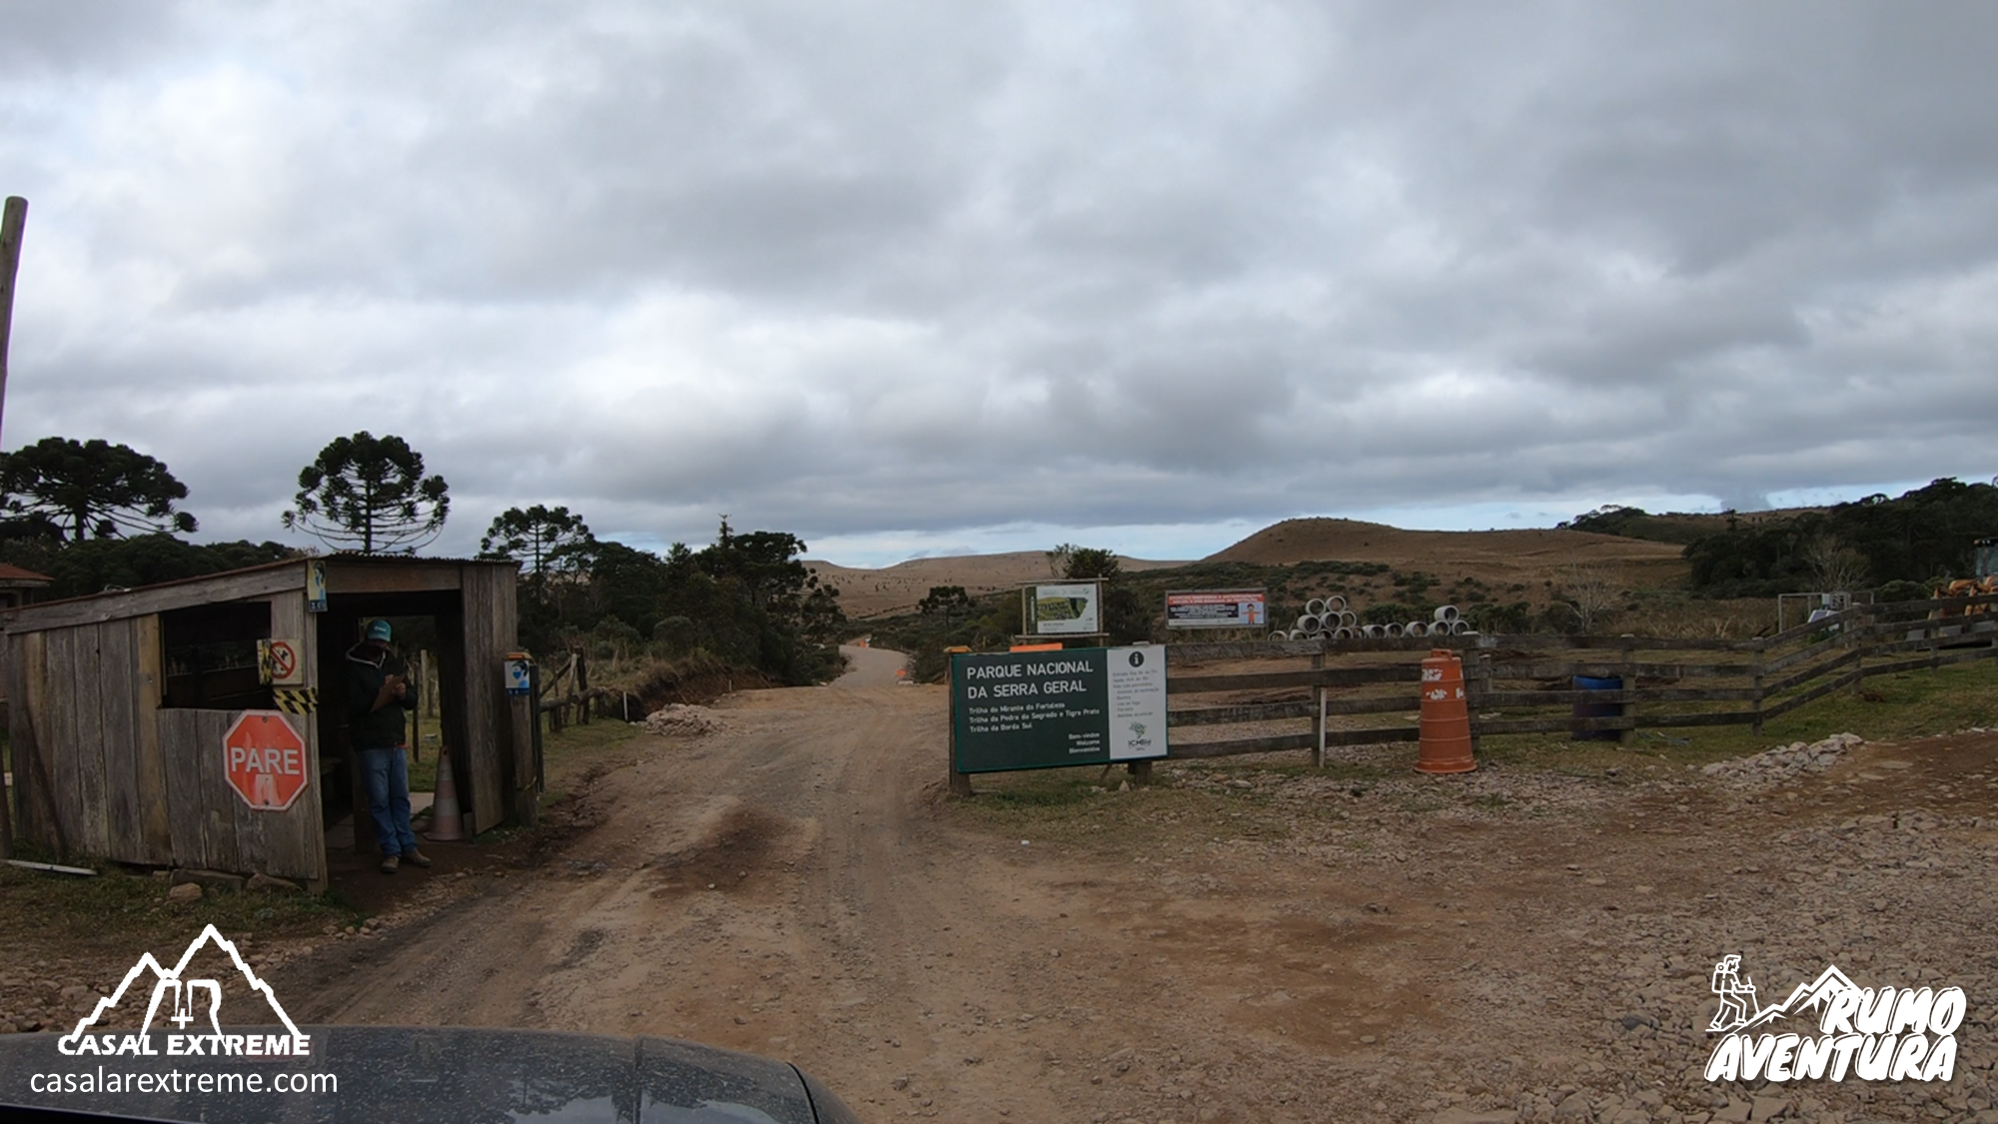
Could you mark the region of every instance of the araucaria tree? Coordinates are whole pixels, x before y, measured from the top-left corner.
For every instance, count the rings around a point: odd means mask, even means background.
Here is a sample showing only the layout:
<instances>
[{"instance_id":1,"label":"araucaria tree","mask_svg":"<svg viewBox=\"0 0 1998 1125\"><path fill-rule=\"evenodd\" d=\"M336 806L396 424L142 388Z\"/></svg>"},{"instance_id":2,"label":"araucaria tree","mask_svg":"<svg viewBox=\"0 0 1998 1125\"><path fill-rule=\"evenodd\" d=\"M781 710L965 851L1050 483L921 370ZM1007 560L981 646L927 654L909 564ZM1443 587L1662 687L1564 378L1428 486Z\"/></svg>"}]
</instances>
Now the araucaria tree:
<instances>
[{"instance_id":1,"label":"araucaria tree","mask_svg":"<svg viewBox=\"0 0 1998 1125\"><path fill-rule=\"evenodd\" d=\"M548 574L559 572L579 572L588 568L588 549L595 541L583 519L563 506L552 508L537 504L529 508L510 508L495 518L480 542L480 558L509 559L523 563L531 586L538 590L544 589Z\"/></svg>"},{"instance_id":2,"label":"araucaria tree","mask_svg":"<svg viewBox=\"0 0 1998 1125\"><path fill-rule=\"evenodd\" d=\"M81 542L90 537L111 538L126 532L193 532L198 524L192 515L174 510L175 502L186 498L189 490L171 475L166 465L123 444L113 445L99 438L85 442L50 436L0 459L0 492L5 492L5 508L17 521L41 523L51 532Z\"/></svg>"},{"instance_id":3,"label":"araucaria tree","mask_svg":"<svg viewBox=\"0 0 1998 1125\"><path fill-rule=\"evenodd\" d=\"M448 487L441 475L424 476L424 458L397 435L378 437L365 431L336 439L323 448L315 461L300 470L294 508L282 514L284 528L306 530L334 549L357 549L364 553L412 553L439 535L449 512Z\"/></svg>"}]
</instances>

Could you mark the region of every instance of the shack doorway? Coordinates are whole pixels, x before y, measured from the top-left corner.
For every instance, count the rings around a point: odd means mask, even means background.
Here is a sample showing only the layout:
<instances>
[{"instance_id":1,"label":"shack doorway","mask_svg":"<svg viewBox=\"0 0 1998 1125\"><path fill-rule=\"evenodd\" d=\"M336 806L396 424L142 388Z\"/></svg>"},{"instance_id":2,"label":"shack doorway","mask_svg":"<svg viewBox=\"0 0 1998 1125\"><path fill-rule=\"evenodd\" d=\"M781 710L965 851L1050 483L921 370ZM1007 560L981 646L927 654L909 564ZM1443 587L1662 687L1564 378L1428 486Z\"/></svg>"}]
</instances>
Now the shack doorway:
<instances>
[{"instance_id":1,"label":"shack doorway","mask_svg":"<svg viewBox=\"0 0 1998 1125\"><path fill-rule=\"evenodd\" d=\"M465 796L467 724L462 708L466 696L462 601L458 590L331 595L319 622L318 640L323 696L317 713L322 765L323 824L327 825L328 849L369 855L379 851L369 813L365 785L348 731L349 715L346 685L347 653L361 641L367 623L381 617L392 626L391 650L410 666L411 682L420 684L409 751L412 817L428 806L440 755L450 753L462 803Z\"/></svg>"}]
</instances>

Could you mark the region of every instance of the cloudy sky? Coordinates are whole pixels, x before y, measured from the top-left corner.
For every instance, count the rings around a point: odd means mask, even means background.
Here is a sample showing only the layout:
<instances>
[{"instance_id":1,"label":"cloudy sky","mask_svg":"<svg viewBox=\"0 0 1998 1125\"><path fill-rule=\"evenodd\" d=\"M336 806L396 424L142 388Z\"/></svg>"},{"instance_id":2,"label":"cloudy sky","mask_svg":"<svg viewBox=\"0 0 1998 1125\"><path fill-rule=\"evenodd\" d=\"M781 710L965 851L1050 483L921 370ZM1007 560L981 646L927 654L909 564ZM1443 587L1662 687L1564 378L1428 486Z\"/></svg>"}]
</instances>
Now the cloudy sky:
<instances>
[{"instance_id":1,"label":"cloudy sky","mask_svg":"<svg viewBox=\"0 0 1998 1125\"><path fill-rule=\"evenodd\" d=\"M12 449L51 434L126 442L165 461L189 487L204 538L277 538L299 467L331 438L363 429L404 435L451 484L454 515L435 552L467 552L503 507L562 502L605 534L642 546L708 541L717 518L802 534L816 556L854 565L1075 541L1158 557L1198 557L1276 518L1327 513L1430 527L1541 526L1607 502L1702 510L1837 498L1998 471L1998 9L1989 5L1093 3L0 3L0 192L30 199L1 444Z\"/></svg>"}]
</instances>

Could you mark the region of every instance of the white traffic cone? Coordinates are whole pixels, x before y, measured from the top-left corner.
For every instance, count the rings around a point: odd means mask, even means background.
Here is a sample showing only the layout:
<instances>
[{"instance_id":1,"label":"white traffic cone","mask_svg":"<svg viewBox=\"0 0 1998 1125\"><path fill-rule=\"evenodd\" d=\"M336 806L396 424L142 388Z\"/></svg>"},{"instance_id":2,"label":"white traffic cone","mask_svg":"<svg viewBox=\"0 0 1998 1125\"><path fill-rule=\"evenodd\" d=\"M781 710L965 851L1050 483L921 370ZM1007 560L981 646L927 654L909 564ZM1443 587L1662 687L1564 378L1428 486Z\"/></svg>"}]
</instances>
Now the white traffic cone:
<instances>
[{"instance_id":1,"label":"white traffic cone","mask_svg":"<svg viewBox=\"0 0 1998 1125\"><path fill-rule=\"evenodd\" d=\"M452 758L448 748L440 748L432 809L432 828L424 834L426 839L443 842L462 841L464 837L463 824L452 768Z\"/></svg>"}]
</instances>

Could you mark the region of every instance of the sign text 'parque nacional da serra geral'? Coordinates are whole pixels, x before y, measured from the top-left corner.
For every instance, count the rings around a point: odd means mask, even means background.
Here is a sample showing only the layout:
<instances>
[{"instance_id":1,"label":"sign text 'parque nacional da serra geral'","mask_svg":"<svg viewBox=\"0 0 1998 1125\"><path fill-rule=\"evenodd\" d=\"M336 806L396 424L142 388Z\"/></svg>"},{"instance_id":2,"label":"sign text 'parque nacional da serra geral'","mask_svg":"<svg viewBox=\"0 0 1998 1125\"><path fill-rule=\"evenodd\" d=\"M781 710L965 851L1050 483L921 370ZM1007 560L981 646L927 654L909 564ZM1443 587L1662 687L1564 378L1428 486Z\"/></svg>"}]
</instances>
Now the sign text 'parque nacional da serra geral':
<instances>
[{"instance_id":1,"label":"sign text 'parque nacional da serra geral'","mask_svg":"<svg viewBox=\"0 0 1998 1125\"><path fill-rule=\"evenodd\" d=\"M1167 755L1166 704L1166 649L1160 645L990 654L958 654L952 657L951 693L955 769L963 773L1027 769L1157 758Z\"/></svg>"}]
</instances>

